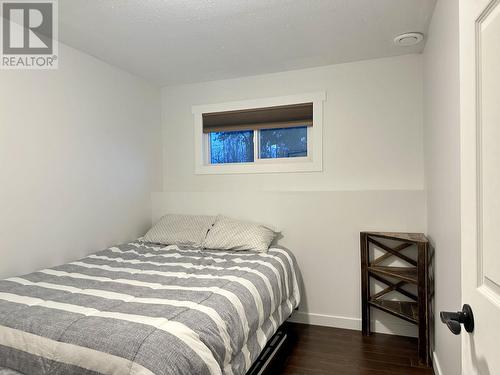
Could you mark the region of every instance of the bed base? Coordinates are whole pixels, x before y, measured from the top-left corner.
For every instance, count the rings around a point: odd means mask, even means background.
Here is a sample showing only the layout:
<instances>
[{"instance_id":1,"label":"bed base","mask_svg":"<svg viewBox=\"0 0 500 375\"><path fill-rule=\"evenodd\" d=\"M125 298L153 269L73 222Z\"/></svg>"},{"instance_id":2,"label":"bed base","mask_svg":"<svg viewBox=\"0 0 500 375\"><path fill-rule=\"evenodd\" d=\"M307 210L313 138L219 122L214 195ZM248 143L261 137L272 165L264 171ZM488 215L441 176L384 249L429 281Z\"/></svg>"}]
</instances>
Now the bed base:
<instances>
[{"instance_id":1,"label":"bed base","mask_svg":"<svg viewBox=\"0 0 500 375\"><path fill-rule=\"evenodd\" d=\"M252 366L245 375L269 375L279 373L279 370L286 360L292 339L292 333L289 328L289 323L285 322L278 328L278 330L269 341L261 353Z\"/></svg>"}]
</instances>

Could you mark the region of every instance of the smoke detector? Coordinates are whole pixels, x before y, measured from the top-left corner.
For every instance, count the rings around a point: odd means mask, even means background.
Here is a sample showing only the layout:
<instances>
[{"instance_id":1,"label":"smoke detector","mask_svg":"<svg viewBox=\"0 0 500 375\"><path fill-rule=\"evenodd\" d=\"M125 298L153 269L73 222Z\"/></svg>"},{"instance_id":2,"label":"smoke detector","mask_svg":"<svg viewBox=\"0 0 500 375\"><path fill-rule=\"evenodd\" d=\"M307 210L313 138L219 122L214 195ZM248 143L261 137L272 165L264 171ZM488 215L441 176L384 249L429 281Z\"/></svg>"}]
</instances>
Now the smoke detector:
<instances>
[{"instance_id":1,"label":"smoke detector","mask_svg":"<svg viewBox=\"0 0 500 375\"><path fill-rule=\"evenodd\" d=\"M394 38L394 44L397 46L403 46L401 47L411 46L415 45L421 42L424 38L423 34L418 32L413 32L409 33L406 33L399 35Z\"/></svg>"}]
</instances>

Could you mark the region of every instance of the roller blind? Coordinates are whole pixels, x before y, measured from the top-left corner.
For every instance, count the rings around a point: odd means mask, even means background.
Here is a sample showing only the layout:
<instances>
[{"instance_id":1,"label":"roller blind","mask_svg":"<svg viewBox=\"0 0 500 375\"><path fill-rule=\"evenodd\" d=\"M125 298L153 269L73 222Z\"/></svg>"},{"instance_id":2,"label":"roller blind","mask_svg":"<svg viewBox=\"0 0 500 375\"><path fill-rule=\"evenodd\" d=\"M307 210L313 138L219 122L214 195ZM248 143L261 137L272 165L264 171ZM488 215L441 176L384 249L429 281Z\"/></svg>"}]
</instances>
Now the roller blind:
<instances>
[{"instance_id":1,"label":"roller blind","mask_svg":"<svg viewBox=\"0 0 500 375\"><path fill-rule=\"evenodd\" d=\"M230 131L247 130L266 129L292 127L313 126L313 103L302 103L298 104L251 109L208 113L203 113L203 133Z\"/></svg>"}]
</instances>

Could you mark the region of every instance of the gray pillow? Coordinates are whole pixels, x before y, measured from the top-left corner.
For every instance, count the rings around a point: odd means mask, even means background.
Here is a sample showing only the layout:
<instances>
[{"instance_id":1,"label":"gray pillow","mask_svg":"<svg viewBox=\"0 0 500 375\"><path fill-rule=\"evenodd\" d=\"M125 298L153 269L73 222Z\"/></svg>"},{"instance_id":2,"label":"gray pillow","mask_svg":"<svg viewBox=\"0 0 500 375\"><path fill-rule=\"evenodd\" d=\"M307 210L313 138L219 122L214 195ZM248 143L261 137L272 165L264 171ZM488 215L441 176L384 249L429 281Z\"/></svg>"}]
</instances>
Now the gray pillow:
<instances>
[{"instance_id":1,"label":"gray pillow","mask_svg":"<svg viewBox=\"0 0 500 375\"><path fill-rule=\"evenodd\" d=\"M146 234L141 241L159 243L167 245L175 244L184 245L188 245L196 247L201 247L204 239L207 233L214 223L216 218L215 216L189 215L177 215L169 214L162 217Z\"/></svg>"},{"instance_id":2,"label":"gray pillow","mask_svg":"<svg viewBox=\"0 0 500 375\"><path fill-rule=\"evenodd\" d=\"M265 253L276 236L274 231L262 225L254 223L232 219L224 216L218 216L213 226L208 233L203 243L203 247L208 249L227 250L251 250Z\"/></svg>"}]
</instances>

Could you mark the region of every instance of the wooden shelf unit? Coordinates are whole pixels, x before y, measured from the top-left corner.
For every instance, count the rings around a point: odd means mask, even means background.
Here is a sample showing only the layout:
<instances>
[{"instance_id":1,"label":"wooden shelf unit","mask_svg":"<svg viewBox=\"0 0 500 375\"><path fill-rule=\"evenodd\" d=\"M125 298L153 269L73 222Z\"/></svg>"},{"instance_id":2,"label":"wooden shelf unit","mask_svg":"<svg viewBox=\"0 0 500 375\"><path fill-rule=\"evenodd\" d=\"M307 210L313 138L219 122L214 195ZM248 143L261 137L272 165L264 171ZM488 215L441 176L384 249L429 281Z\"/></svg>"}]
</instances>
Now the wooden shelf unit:
<instances>
[{"instance_id":1,"label":"wooden shelf unit","mask_svg":"<svg viewBox=\"0 0 500 375\"><path fill-rule=\"evenodd\" d=\"M368 232L360 232L362 291L362 329L363 335L367 336L371 334L371 322L370 317L371 307L378 309L418 326L418 365L427 367L431 366L430 342L431 296L432 277L430 263L430 247L427 239L422 233ZM375 280L385 285L383 289L376 293L372 293L371 280ZM407 298L403 300L384 299L391 292L395 292ZM397 258L405 266L393 266L387 263ZM416 285L417 294L404 288L405 285ZM382 254L378 256L370 256L372 248L377 248Z\"/></svg>"}]
</instances>

